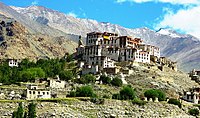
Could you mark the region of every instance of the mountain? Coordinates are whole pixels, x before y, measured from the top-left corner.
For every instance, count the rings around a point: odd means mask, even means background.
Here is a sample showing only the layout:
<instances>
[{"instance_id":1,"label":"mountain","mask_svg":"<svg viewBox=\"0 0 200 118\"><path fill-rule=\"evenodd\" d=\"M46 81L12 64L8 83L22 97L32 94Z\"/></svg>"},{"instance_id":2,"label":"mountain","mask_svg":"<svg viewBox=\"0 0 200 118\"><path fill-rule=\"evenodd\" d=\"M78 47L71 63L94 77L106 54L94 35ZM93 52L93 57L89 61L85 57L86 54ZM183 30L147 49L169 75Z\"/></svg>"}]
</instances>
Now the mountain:
<instances>
[{"instance_id":1,"label":"mountain","mask_svg":"<svg viewBox=\"0 0 200 118\"><path fill-rule=\"evenodd\" d=\"M2 3L0 3L0 57L1 59L6 58L17 58L15 59L30 58L32 59L48 57L51 58L61 57L65 55L67 53L72 53L74 52L77 45L78 44L71 39L75 39L79 36L71 35L70 35L58 30L45 25L42 25L23 15L17 12L8 6L7 6Z\"/></svg>"},{"instance_id":2,"label":"mountain","mask_svg":"<svg viewBox=\"0 0 200 118\"><path fill-rule=\"evenodd\" d=\"M85 19L75 18L59 12L40 6L32 6L24 8L11 6L13 7L12 8L16 10L18 13L23 14L33 20L41 24L52 27L53 28L58 29L66 33L79 35L86 36L87 33L93 31L99 31L104 32L104 31L117 33L120 35L126 35L135 37L139 37L143 39L145 43L155 45L161 48L161 54L162 56L166 56L173 60L178 62L179 66L179 68L185 71L189 71L194 68L199 69L200 69L200 62L199 64L200 56L200 40L195 37L190 35L182 34L176 32L168 29L161 29L158 31L154 31L147 28L142 28L130 29L117 25L106 22L98 22L95 20Z\"/></svg>"}]
</instances>

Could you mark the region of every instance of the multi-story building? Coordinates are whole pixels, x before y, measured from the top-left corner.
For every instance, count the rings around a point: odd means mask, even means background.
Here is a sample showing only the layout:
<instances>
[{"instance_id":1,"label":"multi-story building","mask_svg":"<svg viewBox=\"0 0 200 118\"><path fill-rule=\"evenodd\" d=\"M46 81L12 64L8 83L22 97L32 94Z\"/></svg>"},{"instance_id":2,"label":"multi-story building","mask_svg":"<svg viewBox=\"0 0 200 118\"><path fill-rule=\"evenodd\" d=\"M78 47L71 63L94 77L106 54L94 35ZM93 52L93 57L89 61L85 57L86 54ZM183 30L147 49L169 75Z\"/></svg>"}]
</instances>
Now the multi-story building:
<instances>
[{"instance_id":1,"label":"multi-story building","mask_svg":"<svg viewBox=\"0 0 200 118\"><path fill-rule=\"evenodd\" d=\"M200 71L198 70L193 69L189 74L189 77L191 77L191 79L199 83L200 81Z\"/></svg>"},{"instance_id":2,"label":"multi-story building","mask_svg":"<svg viewBox=\"0 0 200 118\"><path fill-rule=\"evenodd\" d=\"M36 85L29 85L25 92L25 95L27 100L42 99L46 99L51 98L51 91L50 90L38 88L38 86Z\"/></svg>"},{"instance_id":3,"label":"multi-story building","mask_svg":"<svg viewBox=\"0 0 200 118\"><path fill-rule=\"evenodd\" d=\"M93 71L96 70L100 71L104 69L105 68L115 68L115 62L129 61L146 63L150 63L150 56L160 57L160 51L157 47L149 45L145 45L140 38L134 38L127 36L119 36L117 35L119 34L103 32L105 33L96 32L92 32L87 34L86 43L85 47L80 39L79 44L79 45L77 49L77 57L83 61L84 61L86 66L82 67L88 70L87 66L92 68L93 67L97 69L92 69Z\"/></svg>"},{"instance_id":4,"label":"multi-story building","mask_svg":"<svg viewBox=\"0 0 200 118\"><path fill-rule=\"evenodd\" d=\"M192 88L188 91L186 92L185 90L182 98L182 99L187 101L190 102L197 104L199 103L200 97L199 92L200 94L200 88L199 87L196 87Z\"/></svg>"}]
</instances>

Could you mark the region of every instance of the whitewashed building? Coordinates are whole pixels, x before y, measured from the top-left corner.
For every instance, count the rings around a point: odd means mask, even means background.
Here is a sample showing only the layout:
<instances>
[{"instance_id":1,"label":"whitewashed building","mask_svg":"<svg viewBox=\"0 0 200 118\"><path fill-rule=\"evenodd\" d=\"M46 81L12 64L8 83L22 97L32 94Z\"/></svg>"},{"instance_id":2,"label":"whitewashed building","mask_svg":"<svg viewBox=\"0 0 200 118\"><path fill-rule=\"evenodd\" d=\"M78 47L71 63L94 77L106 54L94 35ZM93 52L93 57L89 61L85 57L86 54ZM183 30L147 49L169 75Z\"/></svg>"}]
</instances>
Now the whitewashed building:
<instances>
[{"instance_id":1,"label":"whitewashed building","mask_svg":"<svg viewBox=\"0 0 200 118\"><path fill-rule=\"evenodd\" d=\"M10 67L18 67L19 66L18 63L19 63L17 59L8 59L8 63Z\"/></svg>"},{"instance_id":2,"label":"whitewashed building","mask_svg":"<svg viewBox=\"0 0 200 118\"><path fill-rule=\"evenodd\" d=\"M118 34L105 32L104 33L96 32L92 32L87 34L86 43L86 45L83 45L82 40L79 41L79 45L77 49L77 55L78 59L82 59L85 63L83 63L87 66L83 67L84 74L85 73L90 71L88 70L91 70L93 74L95 70L99 72L105 68L114 68L116 67L114 63L116 62L129 61L145 63L150 63L150 55L157 56L159 59L160 55L160 51L158 47L143 44L142 40L139 38L134 38L127 36L118 36Z\"/></svg>"},{"instance_id":3,"label":"whitewashed building","mask_svg":"<svg viewBox=\"0 0 200 118\"><path fill-rule=\"evenodd\" d=\"M183 100L189 101L187 102L191 102L197 104L199 103L200 97L199 92L200 94L200 88L196 87L198 88L193 88L189 90L191 91L184 91L183 98L182 96Z\"/></svg>"},{"instance_id":4,"label":"whitewashed building","mask_svg":"<svg viewBox=\"0 0 200 118\"><path fill-rule=\"evenodd\" d=\"M42 99L46 99L51 98L51 91L49 90L38 88L38 86L36 85L29 85L25 92L26 99L29 100Z\"/></svg>"}]
</instances>

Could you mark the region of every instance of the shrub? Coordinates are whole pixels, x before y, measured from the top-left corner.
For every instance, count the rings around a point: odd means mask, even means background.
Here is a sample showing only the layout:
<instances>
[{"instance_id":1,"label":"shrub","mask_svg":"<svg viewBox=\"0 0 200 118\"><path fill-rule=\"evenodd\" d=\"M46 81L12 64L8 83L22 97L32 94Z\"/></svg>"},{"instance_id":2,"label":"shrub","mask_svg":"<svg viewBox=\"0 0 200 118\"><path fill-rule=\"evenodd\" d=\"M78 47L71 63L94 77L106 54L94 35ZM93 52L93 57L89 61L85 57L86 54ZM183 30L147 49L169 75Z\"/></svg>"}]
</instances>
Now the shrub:
<instances>
[{"instance_id":1,"label":"shrub","mask_svg":"<svg viewBox=\"0 0 200 118\"><path fill-rule=\"evenodd\" d=\"M172 99L169 99L168 103L171 104L177 105L180 109L182 105L181 104L179 100L171 98Z\"/></svg>"},{"instance_id":2,"label":"shrub","mask_svg":"<svg viewBox=\"0 0 200 118\"><path fill-rule=\"evenodd\" d=\"M157 99L159 95L154 89L150 89L150 90L145 91L144 96L148 98L146 99L148 99L152 98L154 101L156 97Z\"/></svg>"},{"instance_id":3,"label":"shrub","mask_svg":"<svg viewBox=\"0 0 200 118\"><path fill-rule=\"evenodd\" d=\"M113 94L112 97L112 99L116 99L120 100L121 98L119 93L115 94Z\"/></svg>"},{"instance_id":4,"label":"shrub","mask_svg":"<svg viewBox=\"0 0 200 118\"><path fill-rule=\"evenodd\" d=\"M73 55L71 54L69 55L67 55L66 60L68 62L74 61L73 60Z\"/></svg>"},{"instance_id":5,"label":"shrub","mask_svg":"<svg viewBox=\"0 0 200 118\"><path fill-rule=\"evenodd\" d=\"M38 67L40 68L31 68L24 70L20 72L20 76L21 80L26 79L24 80L30 81L34 81L35 78L41 78L45 77L45 73L42 68Z\"/></svg>"},{"instance_id":6,"label":"shrub","mask_svg":"<svg viewBox=\"0 0 200 118\"><path fill-rule=\"evenodd\" d=\"M130 86L127 86L123 87L123 88L120 92L120 98L123 100L133 100L135 97L136 96L135 93L134 89Z\"/></svg>"},{"instance_id":7,"label":"shrub","mask_svg":"<svg viewBox=\"0 0 200 118\"><path fill-rule=\"evenodd\" d=\"M31 102L28 106L28 118L36 118L36 104L32 103Z\"/></svg>"},{"instance_id":8,"label":"shrub","mask_svg":"<svg viewBox=\"0 0 200 118\"><path fill-rule=\"evenodd\" d=\"M101 75L100 78L100 82L101 80L103 84L110 84L111 82L111 78L104 75Z\"/></svg>"},{"instance_id":9,"label":"shrub","mask_svg":"<svg viewBox=\"0 0 200 118\"><path fill-rule=\"evenodd\" d=\"M76 97L76 92L74 91L70 91L70 94L66 97Z\"/></svg>"},{"instance_id":10,"label":"shrub","mask_svg":"<svg viewBox=\"0 0 200 118\"><path fill-rule=\"evenodd\" d=\"M61 73L60 71L59 77L63 80L67 81L72 79L73 77L73 73L70 71L62 71Z\"/></svg>"},{"instance_id":11,"label":"shrub","mask_svg":"<svg viewBox=\"0 0 200 118\"><path fill-rule=\"evenodd\" d=\"M117 77L116 77L112 79L111 84L114 86L118 86L118 87L122 86L123 82L122 84L122 80Z\"/></svg>"},{"instance_id":12,"label":"shrub","mask_svg":"<svg viewBox=\"0 0 200 118\"><path fill-rule=\"evenodd\" d=\"M95 95L93 91L92 87L88 86L83 86L79 88L77 88L76 93L76 97L91 97L95 96Z\"/></svg>"},{"instance_id":13,"label":"shrub","mask_svg":"<svg viewBox=\"0 0 200 118\"><path fill-rule=\"evenodd\" d=\"M140 106L142 106L146 104L148 102L138 99L140 98L136 98L132 100L132 104L136 104Z\"/></svg>"},{"instance_id":14,"label":"shrub","mask_svg":"<svg viewBox=\"0 0 200 118\"><path fill-rule=\"evenodd\" d=\"M96 104L104 104L105 100L102 98L98 98L94 97L90 99L90 101Z\"/></svg>"},{"instance_id":15,"label":"shrub","mask_svg":"<svg viewBox=\"0 0 200 118\"><path fill-rule=\"evenodd\" d=\"M157 98L158 98L159 101L164 101L166 98L166 96L164 92L160 90L156 89L151 89L146 91L145 90L144 96L148 98L148 99L152 98L154 101L156 97Z\"/></svg>"},{"instance_id":16,"label":"shrub","mask_svg":"<svg viewBox=\"0 0 200 118\"><path fill-rule=\"evenodd\" d=\"M17 111L14 111L12 115L13 118L22 118L24 115L24 109L22 103L20 102L18 106Z\"/></svg>"},{"instance_id":17,"label":"shrub","mask_svg":"<svg viewBox=\"0 0 200 118\"><path fill-rule=\"evenodd\" d=\"M84 84L95 83L96 79L95 76L94 76L90 74L87 74L83 76L79 81L79 83Z\"/></svg>"},{"instance_id":18,"label":"shrub","mask_svg":"<svg viewBox=\"0 0 200 118\"><path fill-rule=\"evenodd\" d=\"M158 100L161 101L165 101L166 99L166 94L162 91L157 89L155 90L159 95L158 96Z\"/></svg>"},{"instance_id":19,"label":"shrub","mask_svg":"<svg viewBox=\"0 0 200 118\"><path fill-rule=\"evenodd\" d=\"M191 115L196 116L200 115L199 114L199 110L196 108L192 108L194 109L189 109L188 113Z\"/></svg>"},{"instance_id":20,"label":"shrub","mask_svg":"<svg viewBox=\"0 0 200 118\"><path fill-rule=\"evenodd\" d=\"M108 95L103 95L103 98L108 99L110 99L110 96Z\"/></svg>"}]
</instances>

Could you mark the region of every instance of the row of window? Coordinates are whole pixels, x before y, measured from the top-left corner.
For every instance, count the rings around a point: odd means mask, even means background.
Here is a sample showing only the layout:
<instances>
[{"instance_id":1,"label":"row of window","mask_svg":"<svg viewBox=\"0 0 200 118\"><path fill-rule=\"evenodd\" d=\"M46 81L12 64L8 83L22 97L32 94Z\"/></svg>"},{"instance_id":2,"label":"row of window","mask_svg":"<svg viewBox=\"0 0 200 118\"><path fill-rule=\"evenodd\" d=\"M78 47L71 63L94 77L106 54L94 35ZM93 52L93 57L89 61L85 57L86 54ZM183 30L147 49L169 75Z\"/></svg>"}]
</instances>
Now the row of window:
<instances>
[{"instance_id":1,"label":"row of window","mask_svg":"<svg viewBox=\"0 0 200 118\"><path fill-rule=\"evenodd\" d=\"M139 56L139 60L140 58L143 59L147 59L148 61L149 58ZM131 57L129 54L128 58L133 58L133 54ZM138 58L138 56L135 57Z\"/></svg>"},{"instance_id":2,"label":"row of window","mask_svg":"<svg viewBox=\"0 0 200 118\"><path fill-rule=\"evenodd\" d=\"M100 43L103 44L103 43L106 44L110 44L110 41L113 45L113 43L117 43L117 40L111 40L113 39L109 40L106 40L102 41L101 39Z\"/></svg>"},{"instance_id":3,"label":"row of window","mask_svg":"<svg viewBox=\"0 0 200 118\"><path fill-rule=\"evenodd\" d=\"M9 64L15 65L19 64L15 62L10 62Z\"/></svg>"},{"instance_id":4,"label":"row of window","mask_svg":"<svg viewBox=\"0 0 200 118\"><path fill-rule=\"evenodd\" d=\"M44 94L49 95L49 92L44 92L36 91L29 91L29 94L36 94L36 92L40 95L40 94L44 95L46 95Z\"/></svg>"}]
</instances>

